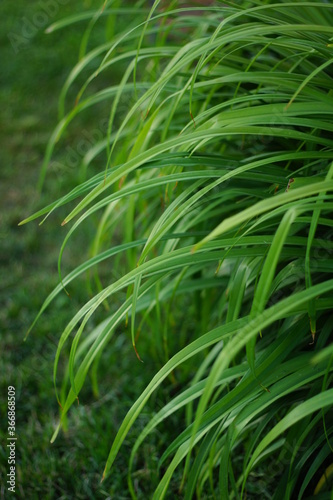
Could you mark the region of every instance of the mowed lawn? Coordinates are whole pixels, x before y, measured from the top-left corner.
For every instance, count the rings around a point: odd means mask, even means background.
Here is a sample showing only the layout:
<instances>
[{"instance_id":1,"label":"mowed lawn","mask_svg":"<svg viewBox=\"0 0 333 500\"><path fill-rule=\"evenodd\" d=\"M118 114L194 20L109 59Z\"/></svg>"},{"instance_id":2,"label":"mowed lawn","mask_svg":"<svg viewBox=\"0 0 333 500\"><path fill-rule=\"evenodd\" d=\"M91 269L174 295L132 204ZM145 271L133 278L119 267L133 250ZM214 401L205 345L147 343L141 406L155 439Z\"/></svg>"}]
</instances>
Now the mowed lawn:
<instances>
[{"instance_id":1,"label":"mowed lawn","mask_svg":"<svg viewBox=\"0 0 333 500\"><path fill-rule=\"evenodd\" d=\"M68 431L59 435L55 443L51 445L50 440L59 416L59 409L53 387L53 362L60 333L73 314L89 295L84 277L76 281L71 290L71 299L64 293L60 294L35 327L25 342L24 337L47 295L58 283L57 258L66 231L60 224L65 212L60 210L41 227L37 222L18 227L21 220L63 194L79 180L81 173L79 166L84 150L84 141L99 119L96 109L75 121L55 154L57 168L50 168L41 193L36 189L47 142L57 122L57 107L60 90L73 65L77 62L81 38L88 22L82 22L48 35L43 32L48 25L69 14L92 10L94 1L53 2L47 9L48 2L3 0L1 4L1 71L0 86L1 108L0 120L1 142L0 198L1 210L1 308L0 312L1 332L1 412L4 417L7 412L7 387L14 386L16 390L16 498L119 498L126 498L126 473L128 449L124 448L124 456L112 477L104 486L100 484L106 458L117 428L133 400L150 377L149 363L138 376L139 365L128 341L121 334L113 348L103 355L100 366L104 375L99 380L99 395L94 395L88 382L80 398L80 404L73 409L68 424ZM80 234L63 258L64 271L69 271L79 260L89 254L88 235L91 228L87 225L85 234ZM7 428L6 419L1 428L1 475L4 479L8 471ZM105 39L105 24L95 27L92 37L97 43ZM1 487L1 498L8 498L7 486L3 483ZM147 449L147 460L154 460L152 449ZM147 380L140 379L144 373Z\"/></svg>"}]
</instances>

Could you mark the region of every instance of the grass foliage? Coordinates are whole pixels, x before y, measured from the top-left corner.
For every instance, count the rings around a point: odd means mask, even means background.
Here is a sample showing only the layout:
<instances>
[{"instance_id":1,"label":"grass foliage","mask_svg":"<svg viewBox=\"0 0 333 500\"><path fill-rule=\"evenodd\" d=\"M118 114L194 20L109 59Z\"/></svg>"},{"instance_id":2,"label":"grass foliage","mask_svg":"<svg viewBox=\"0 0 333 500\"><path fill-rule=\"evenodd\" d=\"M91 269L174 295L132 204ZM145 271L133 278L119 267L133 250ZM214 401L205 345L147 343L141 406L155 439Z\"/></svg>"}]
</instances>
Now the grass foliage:
<instances>
[{"instance_id":1,"label":"grass foliage","mask_svg":"<svg viewBox=\"0 0 333 500\"><path fill-rule=\"evenodd\" d=\"M128 463L128 488L132 498L174 498L178 491L182 498L311 498L330 498L332 469L332 330L333 281L332 277L333 139L333 81L332 4L324 1L233 1L187 3L155 1L150 11L144 1L131 5L116 0L105 2L102 9L92 15L82 39L79 61L67 78L59 101L59 122L49 142L39 184L43 185L52 153L77 116L92 107L104 109L106 124L104 136L91 143L80 165L83 181L68 193L24 221L47 216L61 205L69 206L63 225L71 224L59 255L60 284L43 303L41 314L64 288L70 293L71 282L86 271L90 277L91 299L80 308L60 336L54 367L54 383L62 412L55 439L90 372L97 392L100 361L103 350L111 348L120 332L127 331L133 345L133 363L153 359L159 369L125 416L111 445L103 476L107 488L120 449L154 391L166 391L166 399L136 436ZM89 243L91 257L63 276L61 258L75 231L83 231L88 218L96 222L96 233ZM167 433L158 452L158 480L139 482L143 442ZM90 49L89 40L95 24L106 22L106 43ZM49 31L61 30L88 18L80 14L51 25ZM59 380L58 363L69 353L66 375ZM96 325L93 318L98 307L103 311L101 322ZM100 77L109 78L110 85L98 87ZM75 90L76 102L69 98Z\"/></svg>"}]
</instances>

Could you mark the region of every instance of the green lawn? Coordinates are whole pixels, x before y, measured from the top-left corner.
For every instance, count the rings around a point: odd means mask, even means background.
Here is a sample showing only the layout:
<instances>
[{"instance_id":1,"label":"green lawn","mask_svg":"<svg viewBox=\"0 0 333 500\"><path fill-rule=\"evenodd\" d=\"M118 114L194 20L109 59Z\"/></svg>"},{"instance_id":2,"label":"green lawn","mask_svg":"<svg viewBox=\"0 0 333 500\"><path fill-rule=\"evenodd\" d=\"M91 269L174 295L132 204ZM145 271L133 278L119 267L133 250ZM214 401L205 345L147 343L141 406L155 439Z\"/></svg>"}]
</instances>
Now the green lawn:
<instances>
[{"instance_id":1,"label":"green lawn","mask_svg":"<svg viewBox=\"0 0 333 500\"><path fill-rule=\"evenodd\" d=\"M2 1L1 32L1 236L1 412L7 414L7 387L16 387L16 498L213 499L219 498L330 499L332 487L333 381L332 316L333 99L332 10L327 1L243 0L153 2L118 0L108 2L49 0L28 3ZM7 419L1 430L1 476L8 475ZM76 20L58 29L44 29L71 13ZM58 286L58 292L39 318L44 299ZM55 210L49 208L52 201L60 200ZM8 498L5 482L0 495Z\"/></svg>"},{"instance_id":2,"label":"green lawn","mask_svg":"<svg viewBox=\"0 0 333 500\"><path fill-rule=\"evenodd\" d=\"M31 37L25 36L41 12L40 2L11 1L3 0L1 6L0 26L1 46L1 149L0 192L1 214L1 309L0 313L2 358L0 374L1 388L1 411L3 415L7 412L7 386L16 387L17 471L17 498L83 498L128 498L126 491L127 454L125 449L117 471L105 487L100 482L107 454L113 437L132 401L146 382L137 376L138 364L128 341L121 334L112 350L103 354L101 365L106 375L99 382L99 397L94 396L88 384L78 406L71 413L68 433L61 433L53 446L50 442L59 414L52 378L54 357L59 334L80 303L89 296L85 289L85 277L77 281L71 289L71 299L64 293L60 294L53 306L48 309L25 342L24 337L46 296L58 282L57 261L60 246L66 231L60 225L64 212L60 211L40 228L37 222L18 228L18 223L29 214L56 198L77 182L81 174L77 163L68 161L69 152L81 158L80 145L83 130L89 136L99 118L95 110L78 119L70 129L61 149L55 153L58 168L49 171L42 193L38 192L37 185L47 141L57 121L57 104L61 87L70 70L77 60L80 40L85 23L47 35L41 27ZM86 243L92 228L87 225L85 234L76 239L72 249L64 255L64 269L71 269L78 260L88 255L89 247ZM67 14L90 9L95 2L72 1L59 8L56 16L48 16L51 23ZM7 472L6 423L1 429L1 475L5 478ZM94 32L95 41L103 40L105 27L102 23ZM151 450L147 450L147 461L154 460ZM152 368L146 363L145 374L149 377ZM149 476L149 471L144 471L143 475Z\"/></svg>"}]
</instances>

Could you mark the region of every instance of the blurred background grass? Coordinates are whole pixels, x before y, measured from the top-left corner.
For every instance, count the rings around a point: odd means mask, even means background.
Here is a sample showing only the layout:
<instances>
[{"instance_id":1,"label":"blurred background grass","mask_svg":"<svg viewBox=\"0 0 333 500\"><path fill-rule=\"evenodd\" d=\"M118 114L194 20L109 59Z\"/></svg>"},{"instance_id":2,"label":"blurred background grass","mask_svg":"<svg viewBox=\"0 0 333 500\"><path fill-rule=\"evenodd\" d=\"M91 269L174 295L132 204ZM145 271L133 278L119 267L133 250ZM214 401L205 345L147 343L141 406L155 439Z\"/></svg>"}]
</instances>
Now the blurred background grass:
<instances>
[{"instance_id":1,"label":"blurred background grass","mask_svg":"<svg viewBox=\"0 0 333 500\"><path fill-rule=\"evenodd\" d=\"M16 498L118 498L127 498L126 468L131 442L123 448L123 454L113 475L106 485L101 485L100 480L111 442L126 411L152 375L155 367L147 361L143 370L124 334L120 333L110 349L104 352L100 366L99 397L94 396L88 383L80 398L80 404L71 412L68 431L61 434L52 446L50 441L59 413L53 387L52 375L54 356L60 333L73 314L88 296L84 277L77 280L71 288L71 301L63 292L44 315L25 342L24 337L46 296L58 283L57 260L59 249L66 232L60 225L65 213L59 209L42 227L36 222L18 228L18 223L27 216L66 192L77 183L80 173L77 167L66 167L66 154L76 148L84 130L87 135L95 127L99 117L94 110L80 115L67 133L64 143L55 154L57 164L65 167L50 170L42 193L37 193L37 183L47 141L57 121L57 103L61 87L78 57L80 41L86 22L47 35L43 32L49 24L70 14L96 8L95 2L72 0L59 6L55 15L45 14L47 2L2 0L0 22L1 54L0 96L2 105L0 118L1 146L0 194L1 212L1 309L0 313L2 366L0 373L2 426L1 453L1 475L4 479L8 472L6 438L7 387L11 385L16 387ZM151 486L155 482L156 448L148 443L142 450L142 465L140 483ZM64 256L63 267L67 272L89 253L85 243L88 235L81 232ZM105 40L105 23L101 22L94 29L90 45ZM1 499L8 494L5 481L1 483ZM159 408L164 402L155 401ZM86 231L94 229L87 224Z\"/></svg>"}]
</instances>

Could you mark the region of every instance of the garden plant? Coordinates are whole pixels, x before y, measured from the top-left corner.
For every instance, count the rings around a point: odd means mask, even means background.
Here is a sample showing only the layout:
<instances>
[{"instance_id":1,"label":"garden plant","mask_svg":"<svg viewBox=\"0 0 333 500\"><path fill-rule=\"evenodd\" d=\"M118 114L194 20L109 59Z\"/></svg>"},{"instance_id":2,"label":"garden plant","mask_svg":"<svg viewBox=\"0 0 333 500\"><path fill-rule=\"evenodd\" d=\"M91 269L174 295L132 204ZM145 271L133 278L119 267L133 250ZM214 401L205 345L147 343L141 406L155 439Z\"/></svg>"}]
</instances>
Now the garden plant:
<instances>
[{"instance_id":1,"label":"garden plant","mask_svg":"<svg viewBox=\"0 0 333 500\"><path fill-rule=\"evenodd\" d=\"M104 113L103 127L97 123L78 166L81 181L73 189L23 221L38 219L45 225L53 223L50 214L65 205L68 210L62 225L68 228L59 256L59 286L47 297L33 326L59 293L71 295L71 283L83 274L87 275L87 300L60 334L55 357L54 384L61 415L52 439L62 440L62 428L70 427L70 407L78 404L83 387L91 383L96 396L107 365L104 358L124 332L133 347L131 361L144 375L147 363L154 363L155 375L133 402L115 433L95 438L109 441L110 449L101 476L106 492L118 465L117 457L122 446L129 445L127 498L284 498L331 498L333 471L332 373L333 235L333 9L331 1L274 1L156 2L105 1L95 13L75 14L51 25L47 31L68 30L79 22L84 27L78 62L68 76L59 98L59 121L48 144L39 184L42 190L51 168L61 170L55 158L76 117L92 108ZM90 257L65 273L61 262L77 233L84 232L88 221L93 221L95 233L86 234ZM90 42L96 24L105 23L106 42L94 47ZM140 450L151 439L154 444L154 456L148 466Z\"/></svg>"}]
</instances>

